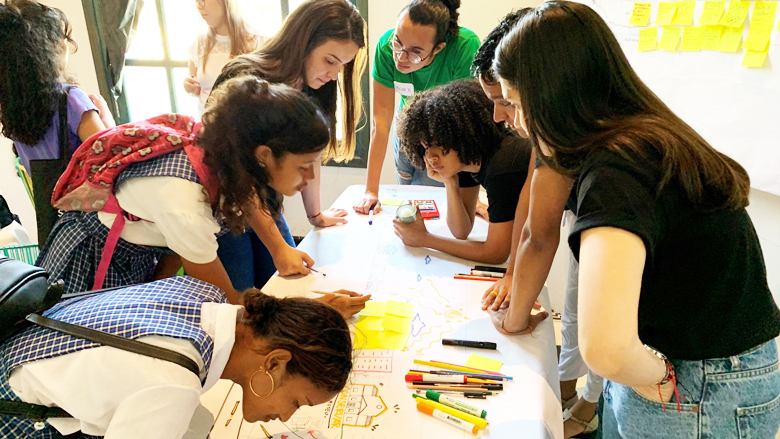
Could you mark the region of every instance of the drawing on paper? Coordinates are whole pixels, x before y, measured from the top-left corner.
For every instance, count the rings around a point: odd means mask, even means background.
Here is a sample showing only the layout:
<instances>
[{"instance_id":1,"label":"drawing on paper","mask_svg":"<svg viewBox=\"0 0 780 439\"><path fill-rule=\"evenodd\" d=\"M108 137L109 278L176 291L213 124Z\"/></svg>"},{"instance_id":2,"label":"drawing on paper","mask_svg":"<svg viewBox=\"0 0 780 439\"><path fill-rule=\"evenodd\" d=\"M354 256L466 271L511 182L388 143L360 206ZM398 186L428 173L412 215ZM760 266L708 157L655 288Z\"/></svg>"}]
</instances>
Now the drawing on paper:
<instances>
[{"instance_id":1,"label":"drawing on paper","mask_svg":"<svg viewBox=\"0 0 780 439\"><path fill-rule=\"evenodd\" d=\"M353 367L353 372L373 372L388 373L392 372L392 368L393 350L385 349L365 349L360 351Z\"/></svg>"}]
</instances>

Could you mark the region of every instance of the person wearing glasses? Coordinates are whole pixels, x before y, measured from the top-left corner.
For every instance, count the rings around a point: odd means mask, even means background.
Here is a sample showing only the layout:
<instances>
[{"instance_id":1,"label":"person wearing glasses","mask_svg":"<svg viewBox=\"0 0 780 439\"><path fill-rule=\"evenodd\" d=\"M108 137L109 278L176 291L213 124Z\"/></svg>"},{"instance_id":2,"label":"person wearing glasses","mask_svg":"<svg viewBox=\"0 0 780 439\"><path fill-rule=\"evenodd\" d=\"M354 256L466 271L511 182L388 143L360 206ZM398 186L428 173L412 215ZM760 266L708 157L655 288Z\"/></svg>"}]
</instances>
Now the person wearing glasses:
<instances>
[{"instance_id":1,"label":"person wearing glasses","mask_svg":"<svg viewBox=\"0 0 780 439\"><path fill-rule=\"evenodd\" d=\"M429 178L425 170L416 169L400 149L400 143L394 130L394 113L400 110L414 93L426 90L460 79L472 77L470 69L475 54L480 45L480 40L474 32L458 25L460 0L411 0L403 8L397 20L395 28L388 31L380 38L375 51L372 88L374 99L365 196L353 206L356 212L367 214L372 209L379 211L378 186L389 137L391 136L394 152L396 173L399 184L414 184L434 186L443 186L440 182ZM395 92L401 96L399 107L395 107Z\"/></svg>"}]
</instances>

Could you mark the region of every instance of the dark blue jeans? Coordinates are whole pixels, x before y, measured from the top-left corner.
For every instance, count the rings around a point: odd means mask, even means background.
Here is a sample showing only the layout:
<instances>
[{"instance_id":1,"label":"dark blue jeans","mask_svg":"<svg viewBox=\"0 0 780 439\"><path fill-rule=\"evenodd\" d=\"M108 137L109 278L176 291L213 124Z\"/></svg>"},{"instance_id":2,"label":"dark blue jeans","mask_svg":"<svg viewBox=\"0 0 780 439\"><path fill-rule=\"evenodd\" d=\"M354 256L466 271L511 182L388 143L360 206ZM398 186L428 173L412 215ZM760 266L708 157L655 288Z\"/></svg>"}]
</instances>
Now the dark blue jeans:
<instances>
[{"instance_id":1,"label":"dark blue jeans","mask_svg":"<svg viewBox=\"0 0 780 439\"><path fill-rule=\"evenodd\" d=\"M252 229L248 229L245 233L236 236L231 233L218 237L218 256L228 274L235 289L239 291L243 291L251 287L262 288L265 284L276 271L271 254ZM283 238L290 246L295 247L294 241L283 215L276 223Z\"/></svg>"}]
</instances>

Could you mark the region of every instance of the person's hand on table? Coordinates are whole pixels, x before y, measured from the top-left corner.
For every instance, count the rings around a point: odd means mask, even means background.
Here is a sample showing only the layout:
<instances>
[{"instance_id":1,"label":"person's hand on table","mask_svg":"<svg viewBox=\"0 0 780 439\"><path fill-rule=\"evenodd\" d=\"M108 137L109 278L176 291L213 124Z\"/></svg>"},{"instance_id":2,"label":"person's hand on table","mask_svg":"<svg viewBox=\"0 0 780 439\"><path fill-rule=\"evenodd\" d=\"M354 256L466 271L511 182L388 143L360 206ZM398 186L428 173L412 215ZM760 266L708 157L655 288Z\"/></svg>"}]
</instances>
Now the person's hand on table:
<instances>
[{"instance_id":1,"label":"person's hand on table","mask_svg":"<svg viewBox=\"0 0 780 439\"><path fill-rule=\"evenodd\" d=\"M378 199L378 195L374 192L366 191L364 197L356 202L353 208L356 212L364 214L368 214L372 207L373 207L375 215L381 210L381 204Z\"/></svg>"},{"instance_id":2,"label":"person's hand on table","mask_svg":"<svg viewBox=\"0 0 780 439\"><path fill-rule=\"evenodd\" d=\"M508 274L497 281L484 292L482 299L482 310L487 312L488 308L494 311L508 308L510 301L513 276ZM535 301L533 307L535 309L541 309L541 305Z\"/></svg>"},{"instance_id":3,"label":"person's hand on table","mask_svg":"<svg viewBox=\"0 0 780 439\"><path fill-rule=\"evenodd\" d=\"M476 211L476 215L482 218L487 221L489 221L488 208L488 204L483 203L482 201L478 200L477 202Z\"/></svg>"},{"instance_id":4,"label":"person's hand on table","mask_svg":"<svg viewBox=\"0 0 780 439\"><path fill-rule=\"evenodd\" d=\"M322 212L310 221L311 224L316 227L328 227L336 225L340 223L343 224L349 223L346 217L349 214L343 209L330 208Z\"/></svg>"},{"instance_id":5,"label":"person's hand on table","mask_svg":"<svg viewBox=\"0 0 780 439\"><path fill-rule=\"evenodd\" d=\"M306 275L310 273L309 267L313 266L315 262L308 254L295 248L286 245L272 255L274 266L278 271L280 276L287 276L299 274Z\"/></svg>"},{"instance_id":6,"label":"person's hand on table","mask_svg":"<svg viewBox=\"0 0 780 439\"><path fill-rule=\"evenodd\" d=\"M406 245L412 247L425 247L427 238L429 235L423 219L418 209L416 213L416 221L410 224L405 223L396 218L393 221L395 233L402 241Z\"/></svg>"},{"instance_id":7,"label":"person's hand on table","mask_svg":"<svg viewBox=\"0 0 780 439\"><path fill-rule=\"evenodd\" d=\"M550 315L545 311L530 314L527 318L527 322L522 322L509 315L509 309L502 309L495 311L489 309L488 312L494 325L499 332L506 335L523 335L532 333L535 328L544 320Z\"/></svg>"},{"instance_id":8,"label":"person's hand on table","mask_svg":"<svg viewBox=\"0 0 780 439\"><path fill-rule=\"evenodd\" d=\"M330 292L314 291L323 296L316 299L333 307L341 313L344 317L346 319L361 311L365 307L365 303L371 298L371 295L362 295L358 293L342 289L334 292Z\"/></svg>"}]
</instances>

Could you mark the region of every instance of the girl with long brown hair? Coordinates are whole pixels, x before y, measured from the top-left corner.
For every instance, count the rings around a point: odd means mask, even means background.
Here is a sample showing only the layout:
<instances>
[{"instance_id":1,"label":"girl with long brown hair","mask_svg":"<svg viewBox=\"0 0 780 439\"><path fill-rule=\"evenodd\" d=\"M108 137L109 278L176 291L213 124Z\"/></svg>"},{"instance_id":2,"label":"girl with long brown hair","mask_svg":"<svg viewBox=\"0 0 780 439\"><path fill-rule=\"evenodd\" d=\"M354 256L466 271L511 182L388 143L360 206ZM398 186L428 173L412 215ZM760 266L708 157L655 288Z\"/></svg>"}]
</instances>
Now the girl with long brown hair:
<instances>
[{"instance_id":1,"label":"girl with long brown hair","mask_svg":"<svg viewBox=\"0 0 780 439\"><path fill-rule=\"evenodd\" d=\"M738 163L716 150L673 112L637 77L605 21L587 5L554 0L541 5L525 16L502 42L496 54L495 66L505 98L515 107L515 124L526 130L540 157L558 172L576 178L576 219L568 242L579 262L579 349L589 368L605 378L603 436L630 438L705 437L774 437L780 424L780 375L775 337L780 333L780 313L770 293L759 241L747 211L750 178ZM494 324L506 333L522 332L528 325L529 299L513 297L507 312L493 312Z\"/></svg>"},{"instance_id":2,"label":"girl with long brown hair","mask_svg":"<svg viewBox=\"0 0 780 439\"><path fill-rule=\"evenodd\" d=\"M316 102L326 119L330 130L330 139L323 153L322 160L348 161L355 157L356 131L362 112L362 98L360 80L366 64L366 25L355 6L346 0L308 0L300 5L287 17L280 30L255 52L238 57L226 65L215 84L237 75L250 75L275 83L282 83L302 91ZM253 230L239 237L225 236L220 241L220 254L225 260L232 280L236 285L261 287L277 269L281 275L307 274L314 262L307 254L296 250L284 218L280 216L275 220L266 210L248 211L248 220ZM346 211L339 209L320 210L320 162L313 169L314 179L301 191L306 214L311 224L318 227L326 227L346 222ZM341 123L342 138L338 139L337 120ZM337 108L342 113L337 118Z\"/></svg>"},{"instance_id":3,"label":"girl with long brown hair","mask_svg":"<svg viewBox=\"0 0 780 439\"><path fill-rule=\"evenodd\" d=\"M207 26L206 31L200 34L193 42L188 51L189 60L188 64L190 76L184 80L184 90L199 97L198 110L198 119L205 110L205 103L222 68L228 61L239 55L251 52L262 42L262 37L251 30L243 18L238 0L197 0L195 3L199 14Z\"/></svg>"}]
</instances>

